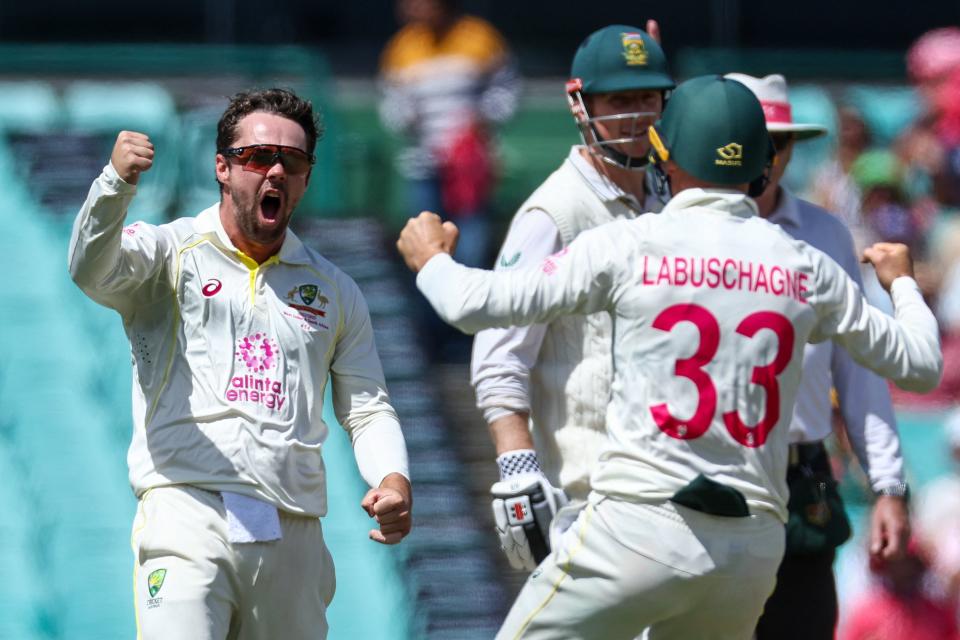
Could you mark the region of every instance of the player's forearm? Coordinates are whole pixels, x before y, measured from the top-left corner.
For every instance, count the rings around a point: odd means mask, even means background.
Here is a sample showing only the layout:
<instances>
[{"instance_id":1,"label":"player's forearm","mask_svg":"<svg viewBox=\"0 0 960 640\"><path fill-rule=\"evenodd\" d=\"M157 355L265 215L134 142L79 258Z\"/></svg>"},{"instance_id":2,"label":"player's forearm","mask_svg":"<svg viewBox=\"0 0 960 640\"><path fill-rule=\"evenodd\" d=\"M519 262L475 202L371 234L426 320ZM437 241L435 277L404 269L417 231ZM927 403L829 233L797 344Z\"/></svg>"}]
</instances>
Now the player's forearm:
<instances>
[{"instance_id":1,"label":"player's forearm","mask_svg":"<svg viewBox=\"0 0 960 640\"><path fill-rule=\"evenodd\" d=\"M529 429L529 414L524 412L509 413L495 420L489 424L490 433L498 456L506 452L521 449L534 449L534 444Z\"/></svg>"},{"instance_id":2,"label":"player's forearm","mask_svg":"<svg viewBox=\"0 0 960 640\"><path fill-rule=\"evenodd\" d=\"M839 398L840 407L851 443L858 460L870 479L871 488L877 491L903 482L903 462L893 409L886 382L878 376L855 364L844 349L836 348L834 352L833 375Z\"/></svg>"},{"instance_id":3,"label":"player's forearm","mask_svg":"<svg viewBox=\"0 0 960 640\"><path fill-rule=\"evenodd\" d=\"M126 210L136 191L136 187L123 182L109 163L101 174L93 183L86 199L74 223L68 251L68 267L72 278L84 290L94 289L109 275L119 262L121 250L121 236Z\"/></svg>"},{"instance_id":4,"label":"player's forearm","mask_svg":"<svg viewBox=\"0 0 960 640\"><path fill-rule=\"evenodd\" d=\"M892 283L891 296L894 303L896 316L895 320L866 304L859 291L847 277L846 282L839 285L844 288L845 303L832 312L834 316L828 335L836 335L838 340L859 363L889 379L903 389L916 392L927 392L938 386L942 373L943 362L937 322L931 310L926 306L916 282L909 278L899 278Z\"/></svg>"},{"instance_id":5,"label":"player's forearm","mask_svg":"<svg viewBox=\"0 0 960 640\"><path fill-rule=\"evenodd\" d=\"M383 416L369 422L361 428L355 429L351 432L354 453L361 475L370 487L381 486L385 478L395 475L409 478L408 454L399 422L394 416Z\"/></svg>"}]
</instances>

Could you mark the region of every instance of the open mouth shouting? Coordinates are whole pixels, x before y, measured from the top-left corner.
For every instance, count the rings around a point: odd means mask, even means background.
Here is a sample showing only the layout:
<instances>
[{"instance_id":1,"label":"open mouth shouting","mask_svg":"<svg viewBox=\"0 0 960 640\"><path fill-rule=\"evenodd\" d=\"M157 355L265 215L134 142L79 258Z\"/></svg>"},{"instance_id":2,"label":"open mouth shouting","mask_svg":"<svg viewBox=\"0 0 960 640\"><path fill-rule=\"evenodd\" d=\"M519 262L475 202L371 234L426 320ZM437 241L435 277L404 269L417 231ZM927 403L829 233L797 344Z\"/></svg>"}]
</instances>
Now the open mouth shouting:
<instances>
[{"instance_id":1,"label":"open mouth shouting","mask_svg":"<svg viewBox=\"0 0 960 640\"><path fill-rule=\"evenodd\" d=\"M270 189L265 192L260 201L260 212L261 222L268 226L274 225L281 221L284 201L284 196L281 191L274 189Z\"/></svg>"}]
</instances>

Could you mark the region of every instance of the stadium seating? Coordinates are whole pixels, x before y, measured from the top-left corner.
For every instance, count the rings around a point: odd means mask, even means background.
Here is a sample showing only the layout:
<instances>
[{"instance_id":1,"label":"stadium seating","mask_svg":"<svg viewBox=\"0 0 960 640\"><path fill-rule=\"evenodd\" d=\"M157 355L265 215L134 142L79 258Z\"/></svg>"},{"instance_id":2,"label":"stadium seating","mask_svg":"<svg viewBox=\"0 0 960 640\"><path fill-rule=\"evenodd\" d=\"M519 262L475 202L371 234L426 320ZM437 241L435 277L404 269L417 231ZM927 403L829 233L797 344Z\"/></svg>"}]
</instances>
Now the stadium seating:
<instances>
[{"instance_id":1,"label":"stadium seating","mask_svg":"<svg viewBox=\"0 0 960 640\"><path fill-rule=\"evenodd\" d=\"M4 96L0 103L0 131L44 132L52 130L60 124L63 116L61 103L54 89L50 84L40 81L2 81L0 85L0 95Z\"/></svg>"}]
</instances>

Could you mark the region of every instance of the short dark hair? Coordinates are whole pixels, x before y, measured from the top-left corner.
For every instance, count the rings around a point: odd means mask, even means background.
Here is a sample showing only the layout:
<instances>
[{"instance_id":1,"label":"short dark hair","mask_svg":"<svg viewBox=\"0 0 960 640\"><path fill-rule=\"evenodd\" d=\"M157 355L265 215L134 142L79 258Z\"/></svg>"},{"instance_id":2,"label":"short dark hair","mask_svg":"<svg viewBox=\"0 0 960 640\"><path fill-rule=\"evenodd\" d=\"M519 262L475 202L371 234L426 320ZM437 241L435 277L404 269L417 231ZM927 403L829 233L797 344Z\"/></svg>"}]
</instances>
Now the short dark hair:
<instances>
[{"instance_id":1,"label":"short dark hair","mask_svg":"<svg viewBox=\"0 0 960 640\"><path fill-rule=\"evenodd\" d=\"M308 100L301 98L291 91L284 89L274 88L265 90L252 90L239 93L232 97L217 126L217 149L224 149L232 146L237 137L237 128L241 120L251 113L262 112L280 115L297 123L303 128L307 139L307 154L313 155L317 141L323 135L323 128L318 113L315 114L312 103Z\"/></svg>"}]
</instances>

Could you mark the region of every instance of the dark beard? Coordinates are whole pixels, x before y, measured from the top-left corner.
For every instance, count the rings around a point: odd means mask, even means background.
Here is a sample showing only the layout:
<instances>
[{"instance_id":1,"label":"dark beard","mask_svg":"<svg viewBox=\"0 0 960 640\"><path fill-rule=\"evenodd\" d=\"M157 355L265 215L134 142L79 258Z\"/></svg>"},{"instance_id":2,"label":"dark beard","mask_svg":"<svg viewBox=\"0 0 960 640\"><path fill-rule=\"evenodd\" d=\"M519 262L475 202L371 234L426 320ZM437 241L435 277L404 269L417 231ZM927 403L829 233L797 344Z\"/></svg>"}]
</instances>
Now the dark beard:
<instances>
[{"instance_id":1,"label":"dark beard","mask_svg":"<svg viewBox=\"0 0 960 640\"><path fill-rule=\"evenodd\" d=\"M286 229L286 223L273 229L265 229L259 226L257 220L257 211L260 206L259 199L248 202L241 202L235 193L231 191L231 199L233 200L236 219L238 227L246 239L257 244L269 245L274 243L283 237Z\"/></svg>"}]
</instances>

